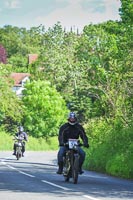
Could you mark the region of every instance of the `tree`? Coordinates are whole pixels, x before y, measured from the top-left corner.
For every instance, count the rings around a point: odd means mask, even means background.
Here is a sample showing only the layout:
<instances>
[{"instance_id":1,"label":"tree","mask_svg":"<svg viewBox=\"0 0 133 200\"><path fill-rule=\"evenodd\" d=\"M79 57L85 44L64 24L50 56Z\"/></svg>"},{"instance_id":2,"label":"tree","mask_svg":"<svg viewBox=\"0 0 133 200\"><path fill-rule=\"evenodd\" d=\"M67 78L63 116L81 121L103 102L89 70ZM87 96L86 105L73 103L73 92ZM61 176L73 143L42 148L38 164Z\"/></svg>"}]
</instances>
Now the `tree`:
<instances>
[{"instance_id":1,"label":"tree","mask_svg":"<svg viewBox=\"0 0 133 200\"><path fill-rule=\"evenodd\" d=\"M133 22L133 5L132 0L121 0L121 8L119 10L120 15L123 23L132 24Z\"/></svg>"},{"instance_id":2,"label":"tree","mask_svg":"<svg viewBox=\"0 0 133 200\"><path fill-rule=\"evenodd\" d=\"M43 44L41 48L41 53L39 57L38 62L34 63L31 68L30 67L31 72L35 74L35 79L49 80L50 81L52 85L56 85L56 88L61 94L68 104L69 103L71 102L71 96L75 95L75 93L77 81L80 77L79 71L79 67L75 59L75 46L76 46L78 42L78 38L76 34L72 32L68 33L62 30L60 23L57 23L53 28L49 28L47 32L42 36L43 40ZM42 69L44 69L39 71L39 67L40 65Z\"/></svg>"},{"instance_id":3,"label":"tree","mask_svg":"<svg viewBox=\"0 0 133 200\"><path fill-rule=\"evenodd\" d=\"M3 124L8 130L13 127L13 125L17 124L20 122L23 115L23 112L22 103L20 100L12 90L13 83L12 80L10 80L9 76L12 68L11 65L0 64L0 125Z\"/></svg>"},{"instance_id":4,"label":"tree","mask_svg":"<svg viewBox=\"0 0 133 200\"><path fill-rule=\"evenodd\" d=\"M7 60L7 54L5 49L1 44L0 47L0 63L6 64Z\"/></svg>"},{"instance_id":5,"label":"tree","mask_svg":"<svg viewBox=\"0 0 133 200\"><path fill-rule=\"evenodd\" d=\"M65 102L61 96L56 90L54 86L51 86L50 82L42 81L33 81L31 82L26 84L26 87L23 93L24 94L23 99L22 98L25 108L24 121L24 125L27 130L29 131L32 136L37 137L43 137L47 138L49 136L57 135L59 127L66 117L66 113L68 112Z\"/></svg>"}]
</instances>

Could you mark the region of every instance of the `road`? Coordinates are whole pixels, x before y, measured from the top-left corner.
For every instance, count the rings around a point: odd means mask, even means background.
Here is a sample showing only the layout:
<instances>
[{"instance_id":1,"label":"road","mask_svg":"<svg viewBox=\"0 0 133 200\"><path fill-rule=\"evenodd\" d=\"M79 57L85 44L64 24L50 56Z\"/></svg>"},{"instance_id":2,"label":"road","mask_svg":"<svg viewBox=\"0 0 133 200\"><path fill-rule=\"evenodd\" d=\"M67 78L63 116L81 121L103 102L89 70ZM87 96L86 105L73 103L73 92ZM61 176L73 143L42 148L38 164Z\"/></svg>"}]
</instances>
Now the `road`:
<instances>
[{"instance_id":1,"label":"road","mask_svg":"<svg viewBox=\"0 0 133 200\"><path fill-rule=\"evenodd\" d=\"M102 174L89 171L85 171L84 174L79 176L78 184L73 184L71 180L69 182L65 182L63 176L56 174L57 167L57 163L56 156L57 152L53 151L43 152L34 152L30 151L25 153L25 157L24 157L17 161L10 151L5 151L7 152L0 151L0 199L9 200L19 199L20 200L74 200L117 200L121 199L125 200L129 200L133 199L133 181L125 180L109 176Z\"/></svg>"}]
</instances>

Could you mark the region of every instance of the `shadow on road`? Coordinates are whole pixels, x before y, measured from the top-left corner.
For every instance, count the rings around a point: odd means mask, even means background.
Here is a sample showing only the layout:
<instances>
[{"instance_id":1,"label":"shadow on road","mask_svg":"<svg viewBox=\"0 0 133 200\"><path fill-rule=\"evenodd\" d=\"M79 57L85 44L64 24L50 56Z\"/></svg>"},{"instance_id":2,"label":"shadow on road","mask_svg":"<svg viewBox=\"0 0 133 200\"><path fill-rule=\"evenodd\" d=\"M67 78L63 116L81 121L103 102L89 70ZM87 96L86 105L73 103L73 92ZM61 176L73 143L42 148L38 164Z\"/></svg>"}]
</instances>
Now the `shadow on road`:
<instances>
[{"instance_id":1,"label":"shadow on road","mask_svg":"<svg viewBox=\"0 0 133 200\"><path fill-rule=\"evenodd\" d=\"M127 199L133 199L133 181L126 181L115 178L103 178L101 175L101 178L91 172L85 172L83 176L79 176L78 184L73 184L71 180L69 182L65 182L63 176L56 174L57 166L57 160L55 159L52 160L51 163L45 163L33 162L26 160L20 160L18 161L14 158L0 158L1 161L4 160L4 164L0 164L0 191L6 191L4 192L10 191L20 193L20 192L25 193L42 193L52 195L59 197L70 196L76 196L78 197L82 195L87 195L87 194L96 198L111 198L118 199L116 198ZM46 180L47 182L55 184L57 186L54 186L41 181ZM58 187L59 186L69 189L67 191ZM27 175L27 174L33 175L31 177Z\"/></svg>"}]
</instances>

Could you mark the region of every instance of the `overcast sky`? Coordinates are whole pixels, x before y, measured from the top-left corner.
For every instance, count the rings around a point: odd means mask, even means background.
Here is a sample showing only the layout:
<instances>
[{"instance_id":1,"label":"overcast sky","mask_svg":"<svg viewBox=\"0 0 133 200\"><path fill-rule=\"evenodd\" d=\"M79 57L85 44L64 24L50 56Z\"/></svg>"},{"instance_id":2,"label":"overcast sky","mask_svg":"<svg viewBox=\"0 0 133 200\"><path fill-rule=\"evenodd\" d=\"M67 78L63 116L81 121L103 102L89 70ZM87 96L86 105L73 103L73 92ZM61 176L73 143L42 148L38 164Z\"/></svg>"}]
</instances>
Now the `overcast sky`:
<instances>
[{"instance_id":1,"label":"overcast sky","mask_svg":"<svg viewBox=\"0 0 133 200\"><path fill-rule=\"evenodd\" d=\"M45 28L51 27L59 21L64 29L64 26L68 31L72 27L76 30L82 31L83 27L91 23L99 23L110 20L120 20L119 12L118 10L120 7L120 0L0 0L0 27L7 25L17 26L20 27L24 27L28 29L35 26L39 26L41 24L45 26Z\"/></svg>"}]
</instances>

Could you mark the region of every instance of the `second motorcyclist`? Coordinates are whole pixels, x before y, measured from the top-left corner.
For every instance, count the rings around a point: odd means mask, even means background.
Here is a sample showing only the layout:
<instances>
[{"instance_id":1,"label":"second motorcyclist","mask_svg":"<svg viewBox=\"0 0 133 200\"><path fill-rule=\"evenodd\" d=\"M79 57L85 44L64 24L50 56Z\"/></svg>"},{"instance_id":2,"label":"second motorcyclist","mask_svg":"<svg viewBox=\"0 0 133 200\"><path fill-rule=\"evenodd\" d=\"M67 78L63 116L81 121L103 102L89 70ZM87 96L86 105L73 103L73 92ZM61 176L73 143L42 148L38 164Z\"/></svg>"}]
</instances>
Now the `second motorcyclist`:
<instances>
[{"instance_id":1,"label":"second motorcyclist","mask_svg":"<svg viewBox=\"0 0 133 200\"><path fill-rule=\"evenodd\" d=\"M25 146L25 141L28 141L28 137L26 132L24 132L24 130L22 126L21 125L18 129L18 131L15 136L16 137L21 137L22 139L22 155L24 158ZM13 151L13 155L16 155L16 143L14 143L13 147L14 153Z\"/></svg>"}]
</instances>

